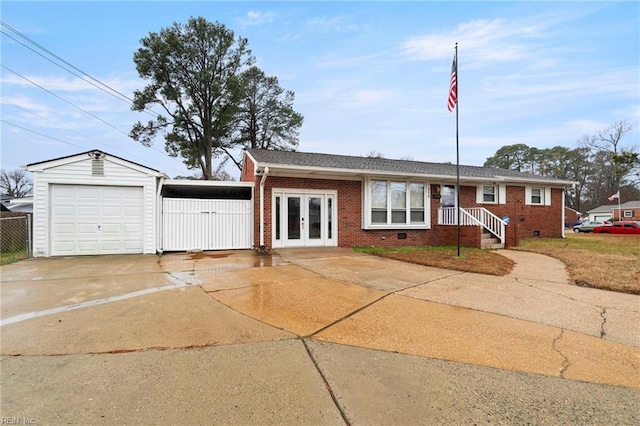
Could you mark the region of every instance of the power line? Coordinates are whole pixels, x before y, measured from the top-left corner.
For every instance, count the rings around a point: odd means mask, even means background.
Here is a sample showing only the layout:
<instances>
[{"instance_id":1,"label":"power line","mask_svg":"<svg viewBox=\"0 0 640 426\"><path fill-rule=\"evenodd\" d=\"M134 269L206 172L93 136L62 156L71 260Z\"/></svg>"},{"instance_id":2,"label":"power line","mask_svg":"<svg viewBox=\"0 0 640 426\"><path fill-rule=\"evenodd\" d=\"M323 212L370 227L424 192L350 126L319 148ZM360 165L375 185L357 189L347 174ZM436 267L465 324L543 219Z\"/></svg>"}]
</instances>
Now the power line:
<instances>
[{"instance_id":1,"label":"power line","mask_svg":"<svg viewBox=\"0 0 640 426\"><path fill-rule=\"evenodd\" d=\"M18 36L45 52L49 55L81 74L80 75L63 66L3 31L0 31L4 36L8 37L16 42L57 66L72 74L102 91L131 106L134 100L105 83L95 78L86 72L72 64L53 52L22 33L3 21L0 21L1 25ZM53 96L89 115L95 119L130 137L128 133L88 111L65 99L31 80L6 66L2 65L5 69ZM7 123L27 131L64 143L84 149L85 148L38 132L15 124L7 121ZM151 149L175 161L180 161L179 159L150 145ZM145 108L141 111L155 118L158 114L147 108ZM91 140L93 139L72 129L67 129ZM42 116L41 117L55 124L60 125Z\"/></svg>"},{"instance_id":2,"label":"power line","mask_svg":"<svg viewBox=\"0 0 640 426\"><path fill-rule=\"evenodd\" d=\"M37 87L76 108L108 126L113 128L129 137L129 134L110 123L102 119L96 115L76 105L72 102L67 100L47 89L38 84L24 76L14 71L10 68L5 65L0 64L2 67ZM154 146L150 146L151 149L169 158L174 161L181 161L174 157L171 156L165 152L161 151ZM55 124L58 124L46 118L45 119ZM82 136L88 137L80 133L76 132ZM74 131L76 130L68 129Z\"/></svg>"},{"instance_id":3,"label":"power line","mask_svg":"<svg viewBox=\"0 0 640 426\"><path fill-rule=\"evenodd\" d=\"M22 110L28 113L40 118L53 124L60 127L65 130L70 131L98 144L99 145L104 145L119 151L132 157L136 157L139 159L144 159L141 156L133 154L113 145L108 144L104 142L100 142L96 140L92 137L84 134L76 130L60 124L56 122L41 114L34 112L15 104L11 104L11 106ZM36 131L28 130L34 132Z\"/></svg>"},{"instance_id":4,"label":"power line","mask_svg":"<svg viewBox=\"0 0 640 426\"><path fill-rule=\"evenodd\" d=\"M93 86L126 103L131 106L135 103L133 99L114 88L92 76L86 72L72 64L66 60L40 44L17 30L8 24L0 20L0 24L20 37L48 54L59 61L70 67L82 75L80 75L66 68L49 58L18 40L5 32L0 32L8 37L57 66L74 75L82 79ZM152 111L145 108L142 112L144 112L155 117L157 114ZM87 80L82 76L85 76L92 81Z\"/></svg>"},{"instance_id":5,"label":"power line","mask_svg":"<svg viewBox=\"0 0 640 426\"><path fill-rule=\"evenodd\" d=\"M70 105L79 110L87 114L114 129L128 136L128 133L120 129L114 125L104 120L92 113L80 107L56 94L13 70L1 63L2 68L3 68L14 74L37 87L45 91L55 97Z\"/></svg>"},{"instance_id":6,"label":"power line","mask_svg":"<svg viewBox=\"0 0 640 426\"><path fill-rule=\"evenodd\" d=\"M19 125L8 121L3 119L0 119L1 122L5 123L26 131L45 137L62 143L80 148L84 150L88 148L75 144L71 143L55 137L47 135L25 127Z\"/></svg>"}]
</instances>

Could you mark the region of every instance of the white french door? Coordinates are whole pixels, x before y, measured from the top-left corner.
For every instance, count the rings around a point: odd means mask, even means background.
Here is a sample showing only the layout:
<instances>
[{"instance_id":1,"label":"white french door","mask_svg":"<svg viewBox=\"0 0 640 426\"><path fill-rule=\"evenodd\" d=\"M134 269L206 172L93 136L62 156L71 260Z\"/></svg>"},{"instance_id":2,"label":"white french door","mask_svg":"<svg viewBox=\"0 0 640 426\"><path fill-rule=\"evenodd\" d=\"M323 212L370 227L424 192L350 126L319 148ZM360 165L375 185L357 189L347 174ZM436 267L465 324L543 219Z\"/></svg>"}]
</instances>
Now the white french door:
<instances>
[{"instance_id":1,"label":"white french door","mask_svg":"<svg viewBox=\"0 0 640 426\"><path fill-rule=\"evenodd\" d=\"M284 192L274 194L273 237L275 247L331 246L336 245L335 224L335 194L319 193L298 193Z\"/></svg>"}]
</instances>

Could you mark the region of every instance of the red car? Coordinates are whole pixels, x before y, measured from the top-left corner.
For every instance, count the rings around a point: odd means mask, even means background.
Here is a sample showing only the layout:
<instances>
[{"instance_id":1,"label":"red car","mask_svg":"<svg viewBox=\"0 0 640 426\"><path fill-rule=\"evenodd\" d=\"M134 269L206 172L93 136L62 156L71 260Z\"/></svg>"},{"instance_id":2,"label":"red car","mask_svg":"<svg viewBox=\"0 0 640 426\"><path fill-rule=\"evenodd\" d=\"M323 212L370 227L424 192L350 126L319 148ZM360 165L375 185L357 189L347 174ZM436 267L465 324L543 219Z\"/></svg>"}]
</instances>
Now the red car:
<instances>
[{"instance_id":1,"label":"red car","mask_svg":"<svg viewBox=\"0 0 640 426\"><path fill-rule=\"evenodd\" d=\"M593 228L593 233L612 234L636 234L640 235L640 221L617 221L612 224L608 225L600 226Z\"/></svg>"}]
</instances>

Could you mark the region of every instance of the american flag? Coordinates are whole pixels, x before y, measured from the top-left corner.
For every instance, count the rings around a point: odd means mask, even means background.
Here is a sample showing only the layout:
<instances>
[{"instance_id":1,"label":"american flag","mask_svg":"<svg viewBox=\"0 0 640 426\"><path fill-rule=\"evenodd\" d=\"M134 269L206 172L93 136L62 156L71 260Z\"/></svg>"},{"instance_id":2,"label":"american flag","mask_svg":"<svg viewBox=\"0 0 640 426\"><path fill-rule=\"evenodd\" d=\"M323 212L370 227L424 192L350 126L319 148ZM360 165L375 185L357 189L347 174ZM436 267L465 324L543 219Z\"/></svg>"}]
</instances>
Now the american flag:
<instances>
[{"instance_id":1,"label":"american flag","mask_svg":"<svg viewBox=\"0 0 640 426\"><path fill-rule=\"evenodd\" d=\"M451 77L449 94L448 99L448 111L453 111L457 103L457 59L455 54L453 59Z\"/></svg>"}]
</instances>

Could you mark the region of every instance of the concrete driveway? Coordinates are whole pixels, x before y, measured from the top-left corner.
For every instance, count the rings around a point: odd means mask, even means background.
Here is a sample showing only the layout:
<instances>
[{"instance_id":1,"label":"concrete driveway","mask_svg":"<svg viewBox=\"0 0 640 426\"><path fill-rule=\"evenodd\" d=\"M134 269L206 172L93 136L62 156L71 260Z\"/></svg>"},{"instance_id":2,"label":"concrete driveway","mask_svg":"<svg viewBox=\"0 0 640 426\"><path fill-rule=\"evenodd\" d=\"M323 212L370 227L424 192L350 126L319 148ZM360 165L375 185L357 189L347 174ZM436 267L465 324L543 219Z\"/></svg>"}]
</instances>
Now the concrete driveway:
<instances>
[{"instance_id":1,"label":"concrete driveway","mask_svg":"<svg viewBox=\"0 0 640 426\"><path fill-rule=\"evenodd\" d=\"M175 254L160 256L115 256L33 259L1 267L1 416L41 424L173 424L187 422L195 424L395 424L542 423L636 424L640 423L640 297L570 286L563 264L545 256L515 251L500 251L518 263L508 277L493 277L424 267L333 248L284 250L265 257L247 251Z\"/></svg>"}]
</instances>

